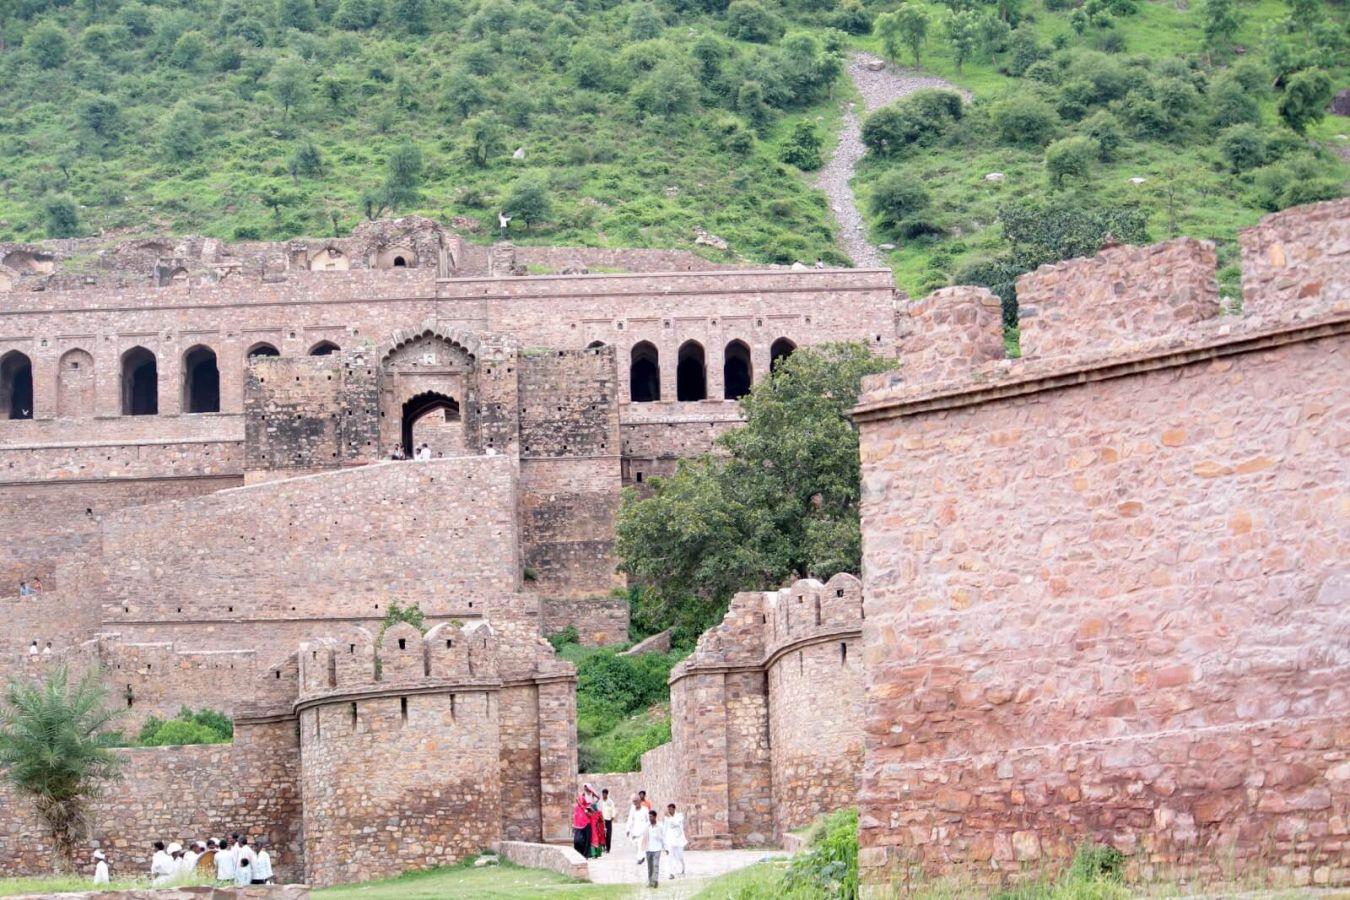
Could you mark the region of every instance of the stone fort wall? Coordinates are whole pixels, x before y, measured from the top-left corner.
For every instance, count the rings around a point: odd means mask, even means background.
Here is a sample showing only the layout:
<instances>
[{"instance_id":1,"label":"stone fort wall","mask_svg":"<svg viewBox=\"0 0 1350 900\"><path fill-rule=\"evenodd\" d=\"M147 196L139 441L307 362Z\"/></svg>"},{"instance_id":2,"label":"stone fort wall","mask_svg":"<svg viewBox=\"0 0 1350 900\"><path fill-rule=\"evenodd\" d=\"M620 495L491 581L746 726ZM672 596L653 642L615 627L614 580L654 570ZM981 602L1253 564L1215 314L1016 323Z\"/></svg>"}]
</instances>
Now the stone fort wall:
<instances>
[{"instance_id":1,"label":"stone fort wall","mask_svg":"<svg viewBox=\"0 0 1350 900\"><path fill-rule=\"evenodd\" d=\"M855 413L862 430L867 687L860 864L877 897L920 872L997 881L1067 859L1077 841L1098 840L1124 851L1139 875L1221 876L1252 871L1305 884L1350 882L1344 821L1350 810L1350 715L1343 687L1350 672L1345 453L1347 331L1350 321L1350 200L1279 213L1243 234L1245 315L1219 317L1211 246L1183 240L1148 248L1118 248L1023 276L1017 290L1025 306L1022 361L990 361L978 350L994 336L963 339L971 357L937 384L911 375L930 366L931 333L896 373L875 378ZM979 314L947 317L952 329L986 322ZM978 305L979 294L955 292L948 303Z\"/></svg>"},{"instance_id":2,"label":"stone fort wall","mask_svg":"<svg viewBox=\"0 0 1350 900\"><path fill-rule=\"evenodd\" d=\"M863 670L859 643L862 619L861 582L843 573L825 583L805 578L779 591L738 593L721 624L701 635L696 651L673 670L671 678L672 741L644 754L639 773L582 774L577 781L609 788L621 808L639 788L660 806L673 801L685 812L690 846L701 849L768 845L825 813L854 803L858 794L862 761Z\"/></svg>"}]
</instances>

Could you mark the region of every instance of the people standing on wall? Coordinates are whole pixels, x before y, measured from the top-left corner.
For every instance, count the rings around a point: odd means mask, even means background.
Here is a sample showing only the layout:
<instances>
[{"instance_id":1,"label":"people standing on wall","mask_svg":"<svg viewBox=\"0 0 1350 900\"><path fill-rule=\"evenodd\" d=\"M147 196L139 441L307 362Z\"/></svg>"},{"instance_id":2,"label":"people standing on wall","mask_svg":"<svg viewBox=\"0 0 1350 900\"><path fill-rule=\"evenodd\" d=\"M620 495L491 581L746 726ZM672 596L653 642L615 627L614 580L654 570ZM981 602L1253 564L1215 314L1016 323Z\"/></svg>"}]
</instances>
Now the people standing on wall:
<instances>
[{"instance_id":1,"label":"people standing on wall","mask_svg":"<svg viewBox=\"0 0 1350 900\"><path fill-rule=\"evenodd\" d=\"M658 819L658 813L654 810L647 810L647 827L642 835L641 850L647 866L647 876L648 886L652 888L659 888L660 856L665 849L664 836L664 826Z\"/></svg>"},{"instance_id":2,"label":"people standing on wall","mask_svg":"<svg viewBox=\"0 0 1350 900\"><path fill-rule=\"evenodd\" d=\"M95 862L95 868L92 882L96 885L105 885L110 883L110 873L105 854L100 850L96 850L93 854L93 858Z\"/></svg>"},{"instance_id":3,"label":"people standing on wall","mask_svg":"<svg viewBox=\"0 0 1350 900\"><path fill-rule=\"evenodd\" d=\"M616 812L616 806L607 787L601 790L600 810L604 824L605 837L604 849L606 853L612 852L613 822Z\"/></svg>"},{"instance_id":4,"label":"people standing on wall","mask_svg":"<svg viewBox=\"0 0 1350 900\"><path fill-rule=\"evenodd\" d=\"M584 859L589 858L591 825L591 808L593 801L597 796L590 784L585 784L575 802L572 815L573 841L574 848Z\"/></svg>"},{"instance_id":5,"label":"people standing on wall","mask_svg":"<svg viewBox=\"0 0 1350 900\"><path fill-rule=\"evenodd\" d=\"M53 653L53 649L51 641L47 641L43 649L42 653L45 657L45 655L50 655Z\"/></svg>"},{"instance_id":6,"label":"people standing on wall","mask_svg":"<svg viewBox=\"0 0 1350 900\"><path fill-rule=\"evenodd\" d=\"M174 865L172 857L162 841L156 841L153 845L155 851L152 857L150 872L150 877L153 884L163 884L170 880L174 873Z\"/></svg>"},{"instance_id":7,"label":"people standing on wall","mask_svg":"<svg viewBox=\"0 0 1350 900\"><path fill-rule=\"evenodd\" d=\"M676 876L676 867L681 878L685 873L684 850L687 844L687 840L684 830L684 818L682 813L677 812L676 804L668 803L663 821L665 846L670 859L670 871L668 877L673 880Z\"/></svg>"},{"instance_id":8,"label":"people standing on wall","mask_svg":"<svg viewBox=\"0 0 1350 900\"><path fill-rule=\"evenodd\" d=\"M38 642L37 640L33 640L29 648L28 653L31 656L37 656L40 652Z\"/></svg>"}]
</instances>

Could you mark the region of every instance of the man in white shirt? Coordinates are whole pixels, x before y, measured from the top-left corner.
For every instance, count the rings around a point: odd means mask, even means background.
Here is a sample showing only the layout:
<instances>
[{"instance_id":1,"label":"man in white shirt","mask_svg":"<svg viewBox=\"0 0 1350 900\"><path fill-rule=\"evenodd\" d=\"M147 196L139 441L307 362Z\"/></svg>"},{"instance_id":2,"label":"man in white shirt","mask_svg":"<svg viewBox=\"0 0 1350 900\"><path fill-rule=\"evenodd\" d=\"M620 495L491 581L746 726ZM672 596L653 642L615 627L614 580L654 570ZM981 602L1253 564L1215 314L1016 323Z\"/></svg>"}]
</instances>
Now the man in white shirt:
<instances>
[{"instance_id":1,"label":"man in white shirt","mask_svg":"<svg viewBox=\"0 0 1350 900\"><path fill-rule=\"evenodd\" d=\"M610 797L609 790L606 788L601 790L600 810L604 825L605 843L605 853L612 852L613 820L616 814L616 805Z\"/></svg>"},{"instance_id":2,"label":"man in white shirt","mask_svg":"<svg viewBox=\"0 0 1350 900\"><path fill-rule=\"evenodd\" d=\"M233 884L235 878L234 849L232 840L222 840L215 857L216 875L218 881L225 883Z\"/></svg>"},{"instance_id":3,"label":"man in white shirt","mask_svg":"<svg viewBox=\"0 0 1350 900\"><path fill-rule=\"evenodd\" d=\"M96 863L93 879L94 885L105 885L110 883L110 874L105 855L101 850L96 850L92 856Z\"/></svg>"},{"instance_id":4,"label":"man in white shirt","mask_svg":"<svg viewBox=\"0 0 1350 900\"><path fill-rule=\"evenodd\" d=\"M29 648L28 653L30 656L39 655L40 651L38 641L34 640L31 644Z\"/></svg>"},{"instance_id":5,"label":"man in white shirt","mask_svg":"<svg viewBox=\"0 0 1350 900\"><path fill-rule=\"evenodd\" d=\"M235 884L241 886L253 883L257 877L255 873L257 858L255 852L248 844L248 836L241 835L238 839L238 844L236 850L236 871Z\"/></svg>"},{"instance_id":6,"label":"man in white shirt","mask_svg":"<svg viewBox=\"0 0 1350 900\"><path fill-rule=\"evenodd\" d=\"M174 872L174 862L172 857L161 840L154 843L155 852L152 858L150 876L153 884L163 884L172 879Z\"/></svg>"},{"instance_id":7,"label":"man in white shirt","mask_svg":"<svg viewBox=\"0 0 1350 900\"><path fill-rule=\"evenodd\" d=\"M624 835L638 847L638 864L641 865L643 861L640 845L642 836L646 829L648 820L647 809L643 806L639 797L634 795L628 811Z\"/></svg>"},{"instance_id":8,"label":"man in white shirt","mask_svg":"<svg viewBox=\"0 0 1350 900\"><path fill-rule=\"evenodd\" d=\"M198 843L194 841L189 843L179 861L178 872L181 874L190 874L195 872L196 863L199 855L197 851Z\"/></svg>"},{"instance_id":9,"label":"man in white shirt","mask_svg":"<svg viewBox=\"0 0 1350 900\"><path fill-rule=\"evenodd\" d=\"M647 878L649 887L654 888L659 887L660 856L665 849L664 836L664 825L658 820L658 816L655 810L648 810L648 826L642 837L641 847L647 866Z\"/></svg>"},{"instance_id":10,"label":"man in white shirt","mask_svg":"<svg viewBox=\"0 0 1350 900\"><path fill-rule=\"evenodd\" d=\"M272 864L269 852L259 838L255 868L253 875L253 884L266 884L271 883L273 876Z\"/></svg>"},{"instance_id":11,"label":"man in white shirt","mask_svg":"<svg viewBox=\"0 0 1350 900\"><path fill-rule=\"evenodd\" d=\"M687 842L684 830L684 819L683 814L677 812L675 803L668 803L666 810L666 814L663 820L665 846L668 854L671 858L668 879L673 879L677 876L675 870L677 866L681 877L685 874L684 850Z\"/></svg>"}]
</instances>

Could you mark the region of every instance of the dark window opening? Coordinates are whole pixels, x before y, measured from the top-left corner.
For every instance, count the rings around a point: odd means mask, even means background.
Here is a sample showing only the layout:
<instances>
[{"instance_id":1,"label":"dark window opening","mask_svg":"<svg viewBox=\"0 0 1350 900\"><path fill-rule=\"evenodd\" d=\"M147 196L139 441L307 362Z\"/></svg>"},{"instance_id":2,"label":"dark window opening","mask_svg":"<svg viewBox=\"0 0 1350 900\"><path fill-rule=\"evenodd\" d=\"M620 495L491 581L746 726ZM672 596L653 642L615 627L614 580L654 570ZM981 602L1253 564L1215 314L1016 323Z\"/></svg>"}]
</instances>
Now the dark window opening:
<instances>
[{"instance_id":1,"label":"dark window opening","mask_svg":"<svg viewBox=\"0 0 1350 900\"><path fill-rule=\"evenodd\" d=\"M407 263L405 257L401 256L395 256L393 262L393 267L407 267Z\"/></svg>"},{"instance_id":2,"label":"dark window opening","mask_svg":"<svg viewBox=\"0 0 1350 900\"><path fill-rule=\"evenodd\" d=\"M184 411L188 413L214 413L220 411L219 373L216 354L205 346L197 346L190 349L184 357L183 394Z\"/></svg>"},{"instance_id":3,"label":"dark window opening","mask_svg":"<svg viewBox=\"0 0 1350 900\"><path fill-rule=\"evenodd\" d=\"M705 357L702 345L690 340L680 347L677 364L677 400L682 401L699 401L707 398Z\"/></svg>"},{"instance_id":4,"label":"dark window opening","mask_svg":"<svg viewBox=\"0 0 1350 900\"><path fill-rule=\"evenodd\" d=\"M400 650L406 650L406 639L399 638L398 641L398 646Z\"/></svg>"},{"instance_id":5,"label":"dark window opening","mask_svg":"<svg viewBox=\"0 0 1350 900\"><path fill-rule=\"evenodd\" d=\"M844 642L840 642L840 651L841 665L846 663L847 659L847 644Z\"/></svg>"},{"instance_id":6,"label":"dark window opening","mask_svg":"<svg viewBox=\"0 0 1350 900\"><path fill-rule=\"evenodd\" d=\"M326 340L318 343L311 348L308 355L313 356L324 356L331 355L338 352L340 348L337 344Z\"/></svg>"},{"instance_id":7,"label":"dark window opening","mask_svg":"<svg viewBox=\"0 0 1350 900\"><path fill-rule=\"evenodd\" d=\"M357 729L358 719L358 710L357 703L353 702L350 705L350 717L351 725L353 730Z\"/></svg>"},{"instance_id":8,"label":"dark window opening","mask_svg":"<svg viewBox=\"0 0 1350 900\"><path fill-rule=\"evenodd\" d=\"M32 368L30 357L19 351L11 351L0 358L0 406L6 418L13 420L34 418L34 413Z\"/></svg>"},{"instance_id":9,"label":"dark window opening","mask_svg":"<svg viewBox=\"0 0 1350 900\"><path fill-rule=\"evenodd\" d=\"M257 344L248 351L247 358L268 357L278 357L281 355L278 349L269 343L264 342Z\"/></svg>"},{"instance_id":10,"label":"dark window opening","mask_svg":"<svg viewBox=\"0 0 1350 900\"><path fill-rule=\"evenodd\" d=\"M408 719L408 697L400 697L401 717L402 722L406 723Z\"/></svg>"},{"instance_id":11,"label":"dark window opening","mask_svg":"<svg viewBox=\"0 0 1350 900\"><path fill-rule=\"evenodd\" d=\"M632 402L655 402L660 400L660 386L659 355L656 347L649 342L644 341L634 345L631 352L630 371L630 398Z\"/></svg>"},{"instance_id":12,"label":"dark window opening","mask_svg":"<svg viewBox=\"0 0 1350 900\"><path fill-rule=\"evenodd\" d=\"M158 411L157 362L153 353L142 347L136 347L124 354L122 360L122 415L156 415Z\"/></svg>"},{"instance_id":13,"label":"dark window opening","mask_svg":"<svg viewBox=\"0 0 1350 900\"><path fill-rule=\"evenodd\" d=\"M724 399L737 400L749 393L752 381L752 368L749 346L738 340L727 345L724 358Z\"/></svg>"},{"instance_id":14,"label":"dark window opening","mask_svg":"<svg viewBox=\"0 0 1350 900\"><path fill-rule=\"evenodd\" d=\"M781 361L789 357L797 348L796 344L788 338L779 338L773 342L770 349L771 365L771 371L773 371Z\"/></svg>"}]
</instances>

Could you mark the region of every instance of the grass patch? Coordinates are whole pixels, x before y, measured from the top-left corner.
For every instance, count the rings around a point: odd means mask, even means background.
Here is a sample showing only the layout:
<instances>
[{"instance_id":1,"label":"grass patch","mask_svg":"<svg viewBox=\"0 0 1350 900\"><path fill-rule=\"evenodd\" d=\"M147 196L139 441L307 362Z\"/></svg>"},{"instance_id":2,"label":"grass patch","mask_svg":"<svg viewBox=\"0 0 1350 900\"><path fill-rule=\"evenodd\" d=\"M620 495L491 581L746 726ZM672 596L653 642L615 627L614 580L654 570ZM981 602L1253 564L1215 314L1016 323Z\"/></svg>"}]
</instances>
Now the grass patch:
<instances>
[{"instance_id":1,"label":"grass patch","mask_svg":"<svg viewBox=\"0 0 1350 900\"><path fill-rule=\"evenodd\" d=\"M535 898L566 897L578 900L608 900L632 896L633 888L628 885L599 885L578 881L556 873L520 867L504 861L500 865L474 868L468 862L454 866L409 873L390 879L323 889L313 893L328 900L359 898L363 900L437 900L459 898L478 900L531 900Z\"/></svg>"},{"instance_id":2,"label":"grass patch","mask_svg":"<svg viewBox=\"0 0 1350 900\"><path fill-rule=\"evenodd\" d=\"M109 885L95 886L92 881L92 863L89 867L91 874L87 876L79 874L5 878L0 878L0 897L17 896L31 894L47 894L85 892L97 890L143 890L152 886L147 878L113 878ZM209 880L189 879L179 882L175 882L175 886L202 885L211 885L216 882Z\"/></svg>"}]
</instances>

